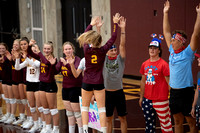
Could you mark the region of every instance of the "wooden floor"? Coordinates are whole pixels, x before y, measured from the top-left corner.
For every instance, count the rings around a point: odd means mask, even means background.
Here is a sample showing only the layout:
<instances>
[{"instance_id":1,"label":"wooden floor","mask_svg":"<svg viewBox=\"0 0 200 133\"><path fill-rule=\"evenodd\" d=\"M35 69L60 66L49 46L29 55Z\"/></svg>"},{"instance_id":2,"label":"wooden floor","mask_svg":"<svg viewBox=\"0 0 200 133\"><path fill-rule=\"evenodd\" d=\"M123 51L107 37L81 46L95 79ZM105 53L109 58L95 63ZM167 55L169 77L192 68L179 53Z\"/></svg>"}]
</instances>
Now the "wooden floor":
<instances>
[{"instance_id":1,"label":"wooden floor","mask_svg":"<svg viewBox=\"0 0 200 133\"><path fill-rule=\"evenodd\" d=\"M141 109L138 104L139 98L140 85L140 81L138 80L124 78L123 81L123 85L127 103L127 110L128 114L127 117L128 129L128 133L144 133L145 129L145 123L142 110ZM68 123L66 118L64 106L62 102L62 96L61 92L62 88L62 77L61 75L57 75L56 78L58 89L57 97L59 113L60 113L60 133L68 133ZM18 133L27 132L27 130L24 130L19 127L10 125L6 125L2 123L0 125L0 133ZM114 132L117 133L121 133L120 128L120 123L118 118L117 117L116 113L115 111L114 120ZM156 133L160 133L161 132L158 119L157 120L157 125ZM188 132L188 125L186 124L184 124L185 132ZM5 102L3 105L3 111L5 114ZM19 113L15 114L18 115L18 114Z\"/></svg>"}]
</instances>

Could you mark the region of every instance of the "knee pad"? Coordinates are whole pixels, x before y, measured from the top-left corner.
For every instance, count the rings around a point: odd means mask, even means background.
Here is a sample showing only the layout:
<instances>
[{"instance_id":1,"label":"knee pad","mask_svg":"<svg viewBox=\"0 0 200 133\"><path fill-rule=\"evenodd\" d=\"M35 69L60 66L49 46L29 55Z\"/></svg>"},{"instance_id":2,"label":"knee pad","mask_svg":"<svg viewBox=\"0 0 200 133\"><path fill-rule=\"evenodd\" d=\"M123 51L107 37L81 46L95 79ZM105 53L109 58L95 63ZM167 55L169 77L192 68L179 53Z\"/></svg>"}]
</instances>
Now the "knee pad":
<instances>
[{"instance_id":1,"label":"knee pad","mask_svg":"<svg viewBox=\"0 0 200 133\"><path fill-rule=\"evenodd\" d=\"M45 109L44 107L43 112L45 115L46 115L50 113L49 109L47 108Z\"/></svg>"},{"instance_id":2,"label":"knee pad","mask_svg":"<svg viewBox=\"0 0 200 133\"><path fill-rule=\"evenodd\" d=\"M4 99L6 103L10 103L10 100L8 98L4 98Z\"/></svg>"},{"instance_id":3,"label":"knee pad","mask_svg":"<svg viewBox=\"0 0 200 133\"><path fill-rule=\"evenodd\" d=\"M75 119L76 118L81 118L81 112L74 112Z\"/></svg>"},{"instance_id":4,"label":"knee pad","mask_svg":"<svg viewBox=\"0 0 200 133\"><path fill-rule=\"evenodd\" d=\"M55 109L50 109L51 114L52 116L57 114L58 113L58 109L57 108Z\"/></svg>"},{"instance_id":5,"label":"knee pad","mask_svg":"<svg viewBox=\"0 0 200 133\"><path fill-rule=\"evenodd\" d=\"M21 100L20 99L16 99L16 103L18 104L22 104Z\"/></svg>"},{"instance_id":6,"label":"knee pad","mask_svg":"<svg viewBox=\"0 0 200 133\"><path fill-rule=\"evenodd\" d=\"M38 107L38 111L41 113L42 113L44 108L41 106L42 107Z\"/></svg>"},{"instance_id":7,"label":"knee pad","mask_svg":"<svg viewBox=\"0 0 200 133\"><path fill-rule=\"evenodd\" d=\"M69 118L70 117L74 116L74 112L65 110L67 111L66 114Z\"/></svg>"},{"instance_id":8,"label":"knee pad","mask_svg":"<svg viewBox=\"0 0 200 133\"><path fill-rule=\"evenodd\" d=\"M28 99L23 99L21 100L22 104L26 105L28 103L27 100Z\"/></svg>"},{"instance_id":9,"label":"knee pad","mask_svg":"<svg viewBox=\"0 0 200 133\"><path fill-rule=\"evenodd\" d=\"M5 95L3 94L1 94L2 98L5 99Z\"/></svg>"},{"instance_id":10,"label":"knee pad","mask_svg":"<svg viewBox=\"0 0 200 133\"><path fill-rule=\"evenodd\" d=\"M36 107L30 107L30 112L33 113L36 111Z\"/></svg>"},{"instance_id":11,"label":"knee pad","mask_svg":"<svg viewBox=\"0 0 200 133\"><path fill-rule=\"evenodd\" d=\"M16 99L12 98L14 99L9 99L10 103L11 104L15 104L16 103Z\"/></svg>"},{"instance_id":12,"label":"knee pad","mask_svg":"<svg viewBox=\"0 0 200 133\"><path fill-rule=\"evenodd\" d=\"M81 109L82 113L84 111L85 112L89 112L89 107L82 106Z\"/></svg>"},{"instance_id":13,"label":"knee pad","mask_svg":"<svg viewBox=\"0 0 200 133\"><path fill-rule=\"evenodd\" d=\"M99 114L105 112L106 112L106 108L104 107L100 108L98 108L98 112Z\"/></svg>"}]
</instances>

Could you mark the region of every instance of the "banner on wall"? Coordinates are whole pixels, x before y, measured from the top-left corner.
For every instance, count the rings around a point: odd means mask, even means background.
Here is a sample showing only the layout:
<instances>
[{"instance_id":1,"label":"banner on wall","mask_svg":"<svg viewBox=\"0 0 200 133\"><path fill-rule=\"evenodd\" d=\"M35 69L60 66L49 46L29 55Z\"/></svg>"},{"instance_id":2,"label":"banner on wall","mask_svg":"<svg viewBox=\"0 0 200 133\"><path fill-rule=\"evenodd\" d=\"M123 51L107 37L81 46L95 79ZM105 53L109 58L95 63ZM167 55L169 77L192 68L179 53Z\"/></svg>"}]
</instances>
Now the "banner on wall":
<instances>
[{"instance_id":1,"label":"banner on wall","mask_svg":"<svg viewBox=\"0 0 200 133\"><path fill-rule=\"evenodd\" d=\"M89 113L88 111L89 118L88 127L95 129L99 131L101 131L101 129L99 115L96 101L94 101L94 104L91 104L90 102ZM79 96L80 108L82 107L82 98L83 97Z\"/></svg>"}]
</instances>

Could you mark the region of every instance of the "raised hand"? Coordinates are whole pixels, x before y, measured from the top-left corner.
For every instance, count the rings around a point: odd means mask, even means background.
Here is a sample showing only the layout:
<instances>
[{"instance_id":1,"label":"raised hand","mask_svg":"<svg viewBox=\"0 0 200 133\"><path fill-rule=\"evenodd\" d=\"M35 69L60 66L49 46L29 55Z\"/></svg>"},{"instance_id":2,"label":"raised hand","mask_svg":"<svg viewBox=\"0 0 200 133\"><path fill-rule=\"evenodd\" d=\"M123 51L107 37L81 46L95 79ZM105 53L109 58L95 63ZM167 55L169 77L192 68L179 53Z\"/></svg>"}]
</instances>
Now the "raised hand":
<instances>
[{"instance_id":1,"label":"raised hand","mask_svg":"<svg viewBox=\"0 0 200 133\"><path fill-rule=\"evenodd\" d=\"M199 4L196 8L196 12L199 13L200 13L200 2Z\"/></svg>"},{"instance_id":2,"label":"raised hand","mask_svg":"<svg viewBox=\"0 0 200 133\"><path fill-rule=\"evenodd\" d=\"M29 46L31 46L37 43L36 42L34 39L31 39L29 43Z\"/></svg>"},{"instance_id":3,"label":"raised hand","mask_svg":"<svg viewBox=\"0 0 200 133\"><path fill-rule=\"evenodd\" d=\"M13 55L15 59L20 58L20 53L17 51L13 49L12 48L11 54Z\"/></svg>"},{"instance_id":4,"label":"raised hand","mask_svg":"<svg viewBox=\"0 0 200 133\"><path fill-rule=\"evenodd\" d=\"M120 23L118 24L120 28L125 28L126 26L126 20L123 16L122 18L121 16Z\"/></svg>"},{"instance_id":5,"label":"raised hand","mask_svg":"<svg viewBox=\"0 0 200 133\"><path fill-rule=\"evenodd\" d=\"M67 63L71 64L70 65L74 64L75 59L73 58L69 58L68 60L67 58Z\"/></svg>"},{"instance_id":6,"label":"raised hand","mask_svg":"<svg viewBox=\"0 0 200 133\"><path fill-rule=\"evenodd\" d=\"M0 59L0 63L4 63L4 56L1 56Z\"/></svg>"},{"instance_id":7,"label":"raised hand","mask_svg":"<svg viewBox=\"0 0 200 133\"><path fill-rule=\"evenodd\" d=\"M67 64L66 60L62 57L60 57L60 61L65 65Z\"/></svg>"},{"instance_id":8,"label":"raised hand","mask_svg":"<svg viewBox=\"0 0 200 133\"><path fill-rule=\"evenodd\" d=\"M27 53L23 51L21 51L21 54L24 59L26 59L27 55Z\"/></svg>"},{"instance_id":9,"label":"raised hand","mask_svg":"<svg viewBox=\"0 0 200 133\"><path fill-rule=\"evenodd\" d=\"M168 13L170 8L170 2L167 0L164 4L163 14L164 13Z\"/></svg>"},{"instance_id":10,"label":"raised hand","mask_svg":"<svg viewBox=\"0 0 200 133\"><path fill-rule=\"evenodd\" d=\"M54 59L53 57L49 59L49 62L52 64L50 65L54 65L56 62L56 56Z\"/></svg>"},{"instance_id":11,"label":"raised hand","mask_svg":"<svg viewBox=\"0 0 200 133\"><path fill-rule=\"evenodd\" d=\"M118 23L121 18L119 13L116 13L113 17L113 23Z\"/></svg>"},{"instance_id":12,"label":"raised hand","mask_svg":"<svg viewBox=\"0 0 200 133\"><path fill-rule=\"evenodd\" d=\"M92 17L92 19L90 25L94 26L95 25L96 25L99 18L98 16L94 16L96 17Z\"/></svg>"},{"instance_id":13,"label":"raised hand","mask_svg":"<svg viewBox=\"0 0 200 133\"><path fill-rule=\"evenodd\" d=\"M100 19L97 19L96 27L98 28L102 28L101 27L104 23L104 21L103 23L101 17L98 18Z\"/></svg>"},{"instance_id":14,"label":"raised hand","mask_svg":"<svg viewBox=\"0 0 200 133\"><path fill-rule=\"evenodd\" d=\"M5 51L5 56L11 61L12 60L12 56L8 50Z\"/></svg>"},{"instance_id":15,"label":"raised hand","mask_svg":"<svg viewBox=\"0 0 200 133\"><path fill-rule=\"evenodd\" d=\"M34 44L33 46L35 47L32 49L34 53L38 54L39 52L40 54L40 50L38 46L39 45Z\"/></svg>"}]
</instances>

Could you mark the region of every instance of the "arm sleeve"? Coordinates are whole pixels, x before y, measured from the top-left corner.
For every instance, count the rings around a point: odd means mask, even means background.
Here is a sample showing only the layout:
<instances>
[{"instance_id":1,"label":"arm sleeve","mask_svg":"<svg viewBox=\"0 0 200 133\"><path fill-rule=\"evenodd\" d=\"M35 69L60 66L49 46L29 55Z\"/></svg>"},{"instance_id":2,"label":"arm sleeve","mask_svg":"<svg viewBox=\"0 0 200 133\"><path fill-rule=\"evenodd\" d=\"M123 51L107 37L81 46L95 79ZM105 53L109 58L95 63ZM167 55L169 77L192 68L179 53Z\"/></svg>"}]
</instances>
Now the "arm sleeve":
<instances>
[{"instance_id":1,"label":"arm sleeve","mask_svg":"<svg viewBox=\"0 0 200 133\"><path fill-rule=\"evenodd\" d=\"M21 69L26 67L28 63L26 59L23 63L20 64L20 59L16 59L15 64L15 69L17 70L21 70Z\"/></svg>"},{"instance_id":2,"label":"arm sleeve","mask_svg":"<svg viewBox=\"0 0 200 133\"><path fill-rule=\"evenodd\" d=\"M90 30L92 30L92 25L88 25L88 26L85 30L84 32L86 32Z\"/></svg>"},{"instance_id":3,"label":"arm sleeve","mask_svg":"<svg viewBox=\"0 0 200 133\"><path fill-rule=\"evenodd\" d=\"M83 70L85 69L85 58L81 59L81 60L79 64L78 69Z\"/></svg>"},{"instance_id":4,"label":"arm sleeve","mask_svg":"<svg viewBox=\"0 0 200 133\"><path fill-rule=\"evenodd\" d=\"M111 37L106 43L103 47L103 49L107 52L114 43L117 37L117 32L118 26L115 22L113 32Z\"/></svg>"},{"instance_id":5,"label":"arm sleeve","mask_svg":"<svg viewBox=\"0 0 200 133\"><path fill-rule=\"evenodd\" d=\"M55 74L58 74L61 70L61 68L62 64L60 60L55 66Z\"/></svg>"},{"instance_id":6,"label":"arm sleeve","mask_svg":"<svg viewBox=\"0 0 200 133\"><path fill-rule=\"evenodd\" d=\"M140 69L140 72L143 76L144 74L144 63L143 63Z\"/></svg>"}]
</instances>

